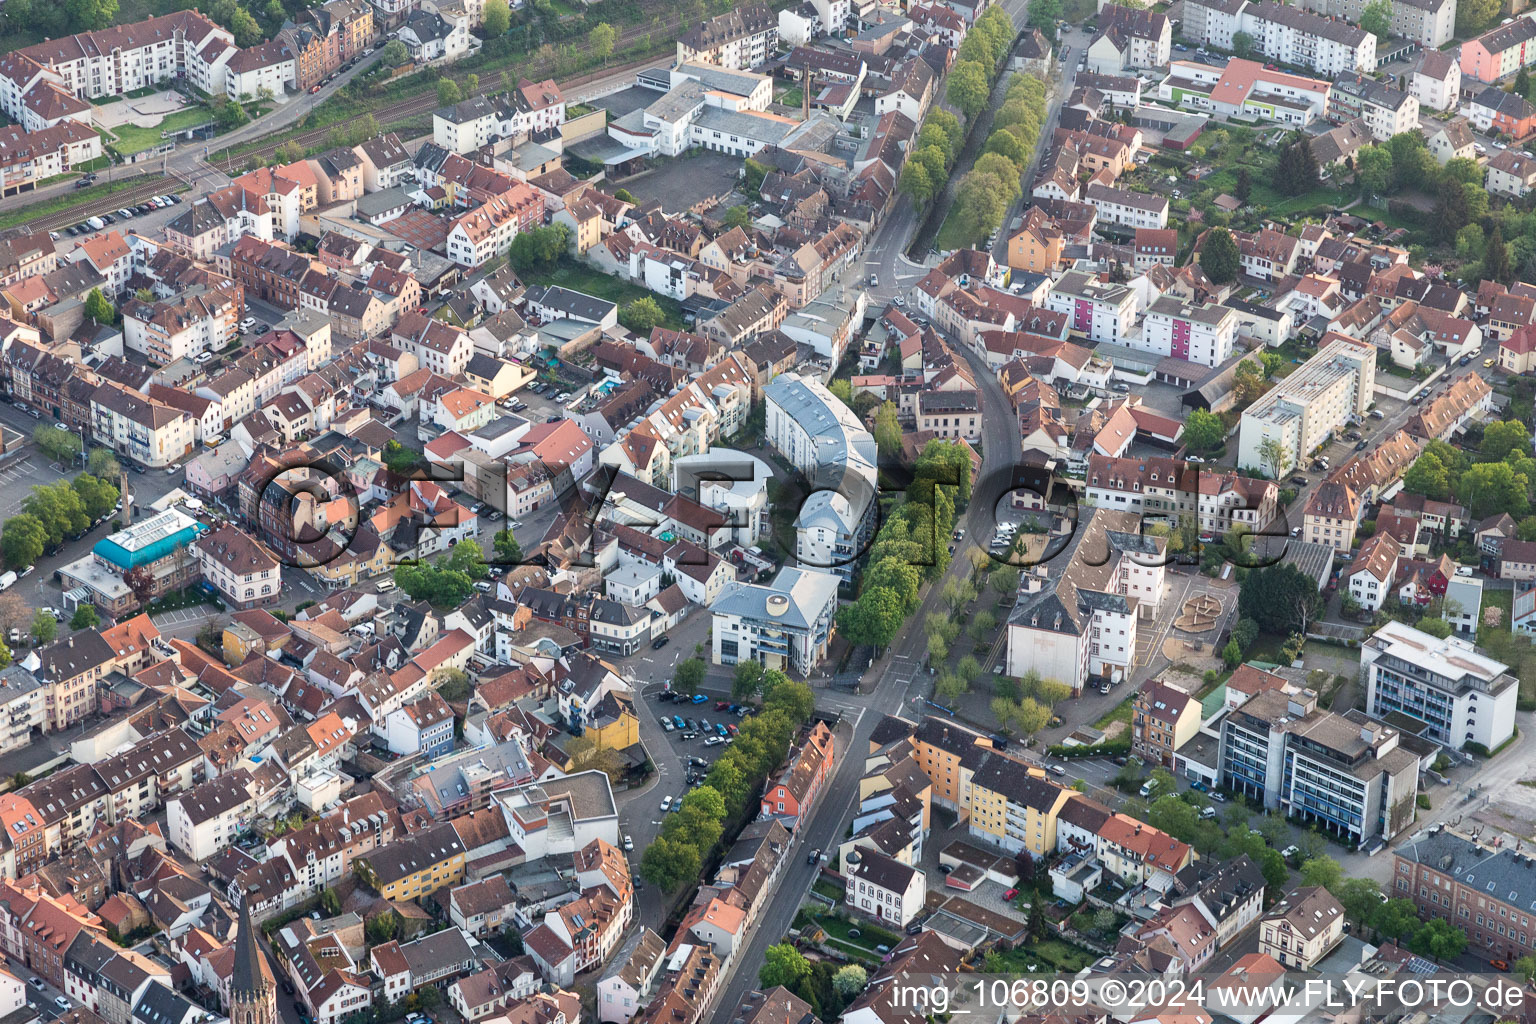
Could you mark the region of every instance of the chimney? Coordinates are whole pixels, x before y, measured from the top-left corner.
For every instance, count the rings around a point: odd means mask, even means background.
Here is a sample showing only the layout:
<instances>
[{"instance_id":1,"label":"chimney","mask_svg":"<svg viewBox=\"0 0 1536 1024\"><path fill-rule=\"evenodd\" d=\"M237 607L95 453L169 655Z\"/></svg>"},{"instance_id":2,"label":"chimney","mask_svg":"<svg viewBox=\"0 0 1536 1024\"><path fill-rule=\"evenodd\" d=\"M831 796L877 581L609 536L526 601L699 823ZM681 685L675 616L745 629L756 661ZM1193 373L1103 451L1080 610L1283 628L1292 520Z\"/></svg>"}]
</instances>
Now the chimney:
<instances>
[{"instance_id":1,"label":"chimney","mask_svg":"<svg viewBox=\"0 0 1536 1024\"><path fill-rule=\"evenodd\" d=\"M126 466L120 465L119 484L120 497L122 501L121 522L125 527L131 524L131 502L129 498L128 473Z\"/></svg>"}]
</instances>

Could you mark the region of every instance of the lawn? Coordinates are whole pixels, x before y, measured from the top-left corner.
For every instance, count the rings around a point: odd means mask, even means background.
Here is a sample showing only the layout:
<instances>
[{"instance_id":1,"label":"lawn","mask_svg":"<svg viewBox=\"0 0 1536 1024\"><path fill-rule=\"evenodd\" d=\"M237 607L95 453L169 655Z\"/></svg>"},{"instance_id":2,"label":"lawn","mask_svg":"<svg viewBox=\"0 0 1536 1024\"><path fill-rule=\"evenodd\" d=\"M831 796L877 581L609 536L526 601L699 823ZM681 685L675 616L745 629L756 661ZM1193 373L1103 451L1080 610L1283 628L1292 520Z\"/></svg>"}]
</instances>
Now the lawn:
<instances>
[{"instance_id":1,"label":"lawn","mask_svg":"<svg viewBox=\"0 0 1536 1024\"><path fill-rule=\"evenodd\" d=\"M129 155L149 149L167 140L162 137L162 132L188 129L214 120L211 110L204 106L198 105L171 113L162 119L159 125L152 128L146 128L133 125L123 125L114 130L117 140L112 146L121 154Z\"/></svg>"},{"instance_id":2,"label":"lawn","mask_svg":"<svg viewBox=\"0 0 1536 1024\"><path fill-rule=\"evenodd\" d=\"M798 107L802 106L804 98L803 90L798 87L785 90L778 97L778 103L791 107Z\"/></svg>"},{"instance_id":3,"label":"lawn","mask_svg":"<svg viewBox=\"0 0 1536 1024\"><path fill-rule=\"evenodd\" d=\"M664 326L676 330L685 329L680 304L675 300L605 274L589 266L565 258L552 270L531 271L520 275L526 284L557 285L618 303L620 307L640 297L651 297L661 307L667 318Z\"/></svg>"},{"instance_id":4,"label":"lawn","mask_svg":"<svg viewBox=\"0 0 1536 1024\"><path fill-rule=\"evenodd\" d=\"M1388 212L1385 208L1376 206L1367 206L1362 204L1349 209L1349 213L1372 222L1380 221L1393 228L1402 228L1412 231L1420 229L1423 225L1416 221L1403 218Z\"/></svg>"},{"instance_id":5,"label":"lawn","mask_svg":"<svg viewBox=\"0 0 1536 1024\"><path fill-rule=\"evenodd\" d=\"M1032 964L1039 973L1076 973L1093 962L1097 957L1092 951L1079 947L1060 939L1046 939L1040 941L1028 943L1010 951L988 954L987 961L995 963L994 958L1000 958L1004 966L1004 973L1026 973Z\"/></svg>"},{"instance_id":6,"label":"lawn","mask_svg":"<svg viewBox=\"0 0 1536 1024\"><path fill-rule=\"evenodd\" d=\"M950 209L937 234L934 244L942 253L971 246L976 239L967 237L956 215L959 204L954 204Z\"/></svg>"},{"instance_id":7,"label":"lawn","mask_svg":"<svg viewBox=\"0 0 1536 1024\"><path fill-rule=\"evenodd\" d=\"M1134 694L1125 699L1094 723L1094 728L1101 730L1116 722L1123 722L1129 724L1132 718Z\"/></svg>"}]
</instances>

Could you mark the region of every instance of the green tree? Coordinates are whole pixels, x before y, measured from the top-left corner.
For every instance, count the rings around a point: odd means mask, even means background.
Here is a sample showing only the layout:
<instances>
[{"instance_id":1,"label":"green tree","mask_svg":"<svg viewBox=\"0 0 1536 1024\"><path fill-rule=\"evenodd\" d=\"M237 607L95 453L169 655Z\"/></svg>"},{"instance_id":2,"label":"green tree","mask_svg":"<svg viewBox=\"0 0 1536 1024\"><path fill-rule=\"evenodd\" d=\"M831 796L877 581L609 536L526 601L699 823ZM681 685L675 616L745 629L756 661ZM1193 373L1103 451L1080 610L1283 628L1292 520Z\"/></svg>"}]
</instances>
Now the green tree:
<instances>
[{"instance_id":1,"label":"green tree","mask_svg":"<svg viewBox=\"0 0 1536 1024\"><path fill-rule=\"evenodd\" d=\"M1523 453L1531 451L1531 434L1523 422L1517 420L1492 421L1485 425L1482 439L1478 451L1480 461L1492 462L1503 461L1512 452Z\"/></svg>"},{"instance_id":2,"label":"green tree","mask_svg":"<svg viewBox=\"0 0 1536 1024\"><path fill-rule=\"evenodd\" d=\"M765 670L761 664L753 660L748 660L738 663L732 682L732 696L739 699L757 695L761 687Z\"/></svg>"},{"instance_id":3,"label":"green tree","mask_svg":"<svg viewBox=\"0 0 1536 1024\"><path fill-rule=\"evenodd\" d=\"M496 534L493 541L493 547L495 559L499 564L521 564L523 560L523 554L519 544L510 529L503 529Z\"/></svg>"},{"instance_id":4,"label":"green tree","mask_svg":"<svg viewBox=\"0 0 1536 1024\"><path fill-rule=\"evenodd\" d=\"M421 452L407 447L398 441L392 439L387 442L381 453L386 467L393 473L402 476L408 476L426 464Z\"/></svg>"},{"instance_id":5,"label":"green tree","mask_svg":"<svg viewBox=\"0 0 1536 1024\"><path fill-rule=\"evenodd\" d=\"M1472 517L1477 521L1504 511L1519 520L1529 512L1529 481L1525 474L1517 472L1506 462L1476 464L1469 467L1461 474L1456 486L1457 500L1467 506Z\"/></svg>"},{"instance_id":6,"label":"green tree","mask_svg":"<svg viewBox=\"0 0 1536 1024\"><path fill-rule=\"evenodd\" d=\"M965 237L972 241L979 240L998 228L1007 209L1009 189L995 174L972 170L963 177L957 188L953 213L958 219Z\"/></svg>"},{"instance_id":7,"label":"green tree","mask_svg":"<svg viewBox=\"0 0 1536 1024\"><path fill-rule=\"evenodd\" d=\"M987 73L984 66L974 61L963 61L956 64L951 73L946 94L949 102L962 111L968 120L974 119L987 104L989 90Z\"/></svg>"},{"instance_id":8,"label":"green tree","mask_svg":"<svg viewBox=\"0 0 1536 1024\"><path fill-rule=\"evenodd\" d=\"M381 58L383 65L387 67L396 67L409 61L409 52L404 43L397 39L391 39L383 48ZM486 13L488 20L491 16L491 6L498 4L504 5L507 0L490 0L487 4Z\"/></svg>"},{"instance_id":9,"label":"green tree","mask_svg":"<svg viewBox=\"0 0 1536 1024\"><path fill-rule=\"evenodd\" d=\"M867 973L863 967L855 964L850 964L839 968L833 977L833 986L840 997L846 1001L850 1001L860 993L867 986Z\"/></svg>"},{"instance_id":10,"label":"green tree","mask_svg":"<svg viewBox=\"0 0 1536 1024\"><path fill-rule=\"evenodd\" d=\"M1421 924L1419 912L1413 902L1407 899L1393 898L1379 905L1372 916L1371 924L1383 938L1392 940L1411 939L1416 933Z\"/></svg>"},{"instance_id":11,"label":"green tree","mask_svg":"<svg viewBox=\"0 0 1536 1024\"><path fill-rule=\"evenodd\" d=\"M752 226L752 218L750 209L744 205L738 205L731 208L726 214L722 221L725 227L730 228L740 227L744 230Z\"/></svg>"},{"instance_id":12,"label":"green tree","mask_svg":"<svg viewBox=\"0 0 1536 1024\"><path fill-rule=\"evenodd\" d=\"M87 473L82 473L71 481L71 488L78 494L87 517L93 521L109 513L121 496L118 487L106 480L100 479Z\"/></svg>"},{"instance_id":13,"label":"green tree","mask_svg":"<svg viewBox=\"0 0 1536 1024\"><path fill-rule=\"evenodd\" d=\"M1536 979L1536 955L1526 955L1516 960L1513 965L1513 972L1522 976L1528 984Z\"/></svg>"},{"instance_id":14,"label":"green tree","mask_svg":"<svg viewBox=\"0 0 1536 1024\"><path fill-rule=\"evenodd\" d=\"M1447 468L1434 453L1427 451L1421 453L1405 474L1403 489L1408 493L1421 495L1436 500L1448 500L1453 492Z\"/></svg>"},{"instance_id":15,"label":"green tree","mask_svg":"<svg viewBox=\"0 0 1536 1024\"><path fill-rule=\"evenodd\" d=\"M1334 893L1345 876L1340 864L1330 857L1323 856L1306 860L1300 867L1301 884L1308 886L1320 886Z\"/></svg>"},{"instance_id":16,"label":"green tree","mask_svg":"<svg viewBox=\"0 0 1536 1024\"><path fill-rule=\"evenodd\" d=\"M1386 42L1389 35L1392 16L1392 7L1391 0L1373 0L1365 6L1358 23L1360 28L1376 37L1378 46Z\"/></svg>"},{"instance_id":17,"label":"green tree","mask_svg":"<svg viewBox=\"0 0 1536 1024\"><path fill-rule=\"evenodd\" d=\"M13 569L20 569L34 564L42 555L48 542L47 532L36 516L28 514L19 514L6 519L0 533L0 549L3 553L7 566Z\"/></svg>"},{"instance_id":18,"label":"green tree","mask_svg":"<svg viewBox=\"0 0 1536 1024\"><path fill-rule=\"evenodd\" d=\"M1318 597L1316 581L1291 564L1276 564L1250 572L1241 589L1239 600L1240 614L1255 621L1264 631L1284 636L1304 632L1315 616Z\"/></svg>"},{"instance_id":19,"label":"green tree","mask_svg":"<svg viewBox=\"0 0 1536 1024\"><path fill-rule=\"evenodd\" d=\"M913 159L904 164L898 183L898 189L916 204L922 206L932 199L936 191L934 183L927 170L920 161Z\"/></svg>"},{"instance_id":20,"label":"green tree","mask_svg":"<svg viewBox=\"0 0 1536 1024\"><path fill-rule=\"evenodd\" d=\"M462 573L472 580L485 579L489 573L483 550L478 542L472 539L466 538L458 542L449 552L439 559L438 566L443 569Z\"/></svg>"},{"instance_id":21,"label":"green tree","mask_svg":"<svg viewBox=\"0 0 1536 1024\"><path fill-rule=\"evenodd\" d=\"M973 167L974 172L995 175L1004 184L1006 201L1011 204L1022 196L1021 168L1008 158L996 153L985 153L978 158Z\"/></svg>"},{"instance_id":22,"label":"green tree","mask_svg":"<svg viewBox=\"0 0 1536 1024\"><path fill-rule=\"evenodd\" d=\"M677 663L672 681L672 687L675 691L691 695L696 694L705 677L706 669L705 662L698 658L690 658Z\"/></svg>"},{"instance_id":23,"label":"green tree","mask_svg":"<svg viewBox=\"0 0 1536 1024\"><path fill-rule=\"evenodd\" d=\"M1360 186L1362 194L1368 198L1385 194L1390 191L1393 180L1393 167L1391 151L1381 146L1373 145L1360 150L1356 156L1356 181Z\"/></svg>"},{"instance_id":24,"label":"green tree","mask_svg":"<svg viewBox=\"0 0 1536 1024\"><path fill-rule=\"evenodd\" d=\"M690 843L658 836L647 847L641 859L640 874L648 882L667 892L672 892L683 884L697 880L702 866L699 850Z\"/></svg>"},{"instance_id":25,"label":"green tree","mask_svg":"<svg viewBox=\"0 0 1536 1024\"><path fill-rule=\"evenodd\" d=\"M1256 41L1253 36L1245 31L1238 31L1232 35L1232 45L1234 53L1240 58L1246 59L1252 55L1255 49Z\"/></svg>"},{"instance_id":26,"label":"green tree","mask_svg":"<svg viewBox=\"0 0 1536 1024\"><path fill-rule=\"evenodd\" d=\"M83 305L84 315L99 324L110 325L116 323L117 315L114 309L99 288L93 288L87 297Z\"/></svg>"},{"instance_id":27,"label":"green tree","mask_svg":"<svg viewBox=\"0 0 1536 1024\"><path fill-rule=\"evenodd\" d=\"M71 618L70 623L71 630L94 629L100 624L100 618L94 605L88 604L83 604L78 606Z\"/></svg>"},{"instance_id":28,"label":"green tree","mask_svg":"<svg viewBox=\"0 0 1536 1024\"><path fill-rule=\"evenodd\" d=\"M655 299L649 296L642 296L626 304L620 312L619 320L628 329L638 334L648 334L653 328L662 324L666 319L665 314Z\"/></svg>"},{"instance_id":29,"label":"green tree","mask_svg":"<svg viewBox=\"0 0 1536 1024\"><path fill-rule=\"evenodd\" d=\"M1061 0L1031 0L1028 10L1028 24L1049 34L1052 39L1056 36L1056 22L1060 19L1062 12L1062 5Z\"/></svg>"},{"instance_id":30,"label":"green tree","mask_svg":"<svg viewBox=\"0 0 1536 1024\"><path fill-rule=\"evenodd\" d=\"M80 32L103 29L113 24L118 14L118 0L65 0L64 9L70 32Z\"/></svg>"},{"instance_id":31,"label":"green tree","mask_svg":"<svg viewBox=\"0 0 1536 1024\"><path fill-rule=\"evenodd\" d=\"M425 563L400 563L394 568L392 576L397 586L413 600L423 600L437 607L447 607L460 605L474 593L473 580L463 572L445 569Z\"/></svg>"},{"instance_id":32,"label":"green tree","mask_svg":"<svg viewBox=\"0 0 1536 1024\"><path fill-rule=\"evenodd\" d=\"M32 440L41 453L50 461L66 465L73 465L82 450L81 438L74 432L66 429L59 429L51 424L42 424L34 428Z\"/></svg>"},{"instance_id":33,"label":"green tree","mask_svg":"<svg viewBox=\"0 0 1536 1024\"><path fill-rule=\"evenodd\" d=\"M482 31L486 39L494 39L506 34L510 26L510 13L508 0L487 0L484 6Z\"/></svg>"},{"instance_id":34,"label":"green tree","mask_svg":"<svg viewBox=\"0 0 1536 1024\"><path fill-rule=\"evenodd\" d=\"M901 596L887 586L867 587L857 601L841 609L838 615L838 624L850 643L884 648L889 646L900 629L906 614Z\"/></svg>"},{"instance_id":35,"label":"green tree","mask_svg":"<svg viewBox=\"0 0 1536 1024\"><path fill-rule=\"evenodd\" d=\"M1220 417L1205 410L1197 409L1191 411L1186 420L1183 435L1183 440L1189 449L1196 452L1208 451L1220 446L1225 439L1226 429Z\"/></svg>"},{"instance_id":36,"label":"green tree","mask_svg":"<svg viewBox=\"0 0 1536 1024\"><path fill-rule=\"evenodd\" d=\"M1426 617L1419 620L1415 627L1420 631L1440 639L1448 638L1453 630L1449 622L1443 618Z\"/></svg>"},{"instance_id":37,"label":"green tree","mask_svg":"<svg viewBox=\"0 0 1536 1024\"><path fill-rule=\"evenodd\" d=\"M464 97L459 85L451 79L446 77L439 80L436 87L438 104L442 107L451 107L462 101Z\"/></svg>"},{"instance_id":38,"label":"green tree","mask_svg":"<svg viewBox=\"0 0 1536 1024\"><path fill-rule=\"evenodd\" d=\"M793 989L810 976L811 964L790 943L779 943L770 946L765 950L764 963L759 972L760 985L765 989L780 986Z\"/></svg>"},{"instance_id":39,"label":"green tree","mask_svg":"<svg viewBox=\"0 0 1536 1024\"><path fill-rule=\"evenodd\" d=\"M600 22L588 32L588 47L592 54L605 62L613 53L618 36L617 30L606 22Z\"/></svg>"},{"instance_id":40,"label":"green tree","mask_svg":"<svg viewBox=\"0 0 1536 1024\"><path fill-rule=\"evenodd\" d=\"M114 455L110 450L103 448L97 448L91 450L88 456L86 466L87 472L101 479L111 482L115 482L120 478L121 467Z\"/></svg>"},{"instance_id":41,"label":"green tree","mask_svg":"<svg viewBox=\"0 0 1536 1024\"><path fill-rule=\"evenodd\" d=\"M58 623L51 614L40 609L35 612L31 625L30 631L37 645L44 646L50 643L57 637Z\"/></svg>"},{"instance_id":42,"label":"green tree","mask_svg":"<svg viewBox=\"0 0 1536 1024\"><path fill-rule=\"evenodd\" d=\"M1497 19L1500 8L1499 0L1462 0L1458 4L1455 20L1455 33L1459 38L1469 39L1480 34Z\"/></svg>"},{"instance_id":43,"label":"green tree","mask_svg":"<svg viewBox=\"0 0 1536 1024\"><path fill-rule=\"evenodd\" d=\"M42 523L47 533L50 544L57 545L62 543L66 536L81 534L89 527L90 522L79 494L66 481L60 480L50 484L34 486L21 505L24 511L33 515Z\"/></svg>"},{"instance_id":44,"label":"green tree","mask_svg":"<svg viewBox=\"0 0 1536 1024\"><path fill-rule=\"evenodd\" d=\"M1223 284L1235 280L1241 268L1240 255L1231 233L1225 227L1213 227L1208 233L1200 249L1198 261L1202 269L1214 283Z\"/></svg>"},{"instance_id":45,"label":"green tree","mask_svg":"<svg viewBox=\"0 0 1536 1024\"><path fill-rule=\"evenodd\" d=\"M1337 888L1330 891L1341 904L1347 918L1355 923L1357 927L1364 927L1370 922L1380 904L1380 885L1372 879L1351 877L1340 880L1337 884Z\"/></svg>"},{"instance_id":46,"label":"green tree","mask_svg":"<svg viewBox=\"0 0 1536 1024\"><path fill-rule=\"evenodd\" d=\"M1258 447L1262 465L1267 467L1271 476L1277 478L1288 460L1286 450L1280 440L1274 437L1268 437L1261 441Z\"/></svg>"},{"instance_id":47,"label":"green tree","mask_svg":"<svg viewBox=\"0 0 1536 1024\"><path fill-rule=\"evenodd\" d=\"M1426 956L1438 961L1449 961L1459 957L1466 947L1467 941L1465 933L1445 919L1439 918L1431 918L1414 934L1409 944L1410 950L1422 956Z\"/></svg>"},{"instance_id":48,"label":"green tree","mask_svg":"<svg viewBox=\"0 0 1536 1024\"><path fill-rule=\"evenodd\" d=\"M1496 223L1488 236L1483 259L1482 274L1483 279L1493 280L1507 286L1514 281L1514 273L1500 227Z\"/></svg>"}]
</instances>

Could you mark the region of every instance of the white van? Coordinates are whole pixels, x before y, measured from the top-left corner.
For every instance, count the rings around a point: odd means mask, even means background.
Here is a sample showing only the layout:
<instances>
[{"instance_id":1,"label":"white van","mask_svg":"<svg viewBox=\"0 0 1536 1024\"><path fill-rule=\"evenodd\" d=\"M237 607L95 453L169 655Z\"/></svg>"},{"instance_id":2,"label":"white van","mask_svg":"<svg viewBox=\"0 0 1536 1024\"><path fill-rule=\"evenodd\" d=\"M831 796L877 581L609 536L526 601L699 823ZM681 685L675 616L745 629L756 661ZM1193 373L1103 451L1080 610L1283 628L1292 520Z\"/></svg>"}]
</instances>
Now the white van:
<instances>
[{"instance_id":1,"label":"white van","mask_svg":"<svg viewBox=\"0 0 1536 1024\"><path fill-rule=\"evenodd\" d=\"M1149 798L1158 787L1158 780L1154 779L1148 779L1140 788L1140 796L1144 798Z\"/></svg>"},{"instance_id":2,"label":"white van","mask_svg":"<svg viewBox=\"0 0 1536 1024\"><path fill-rule=\"evenodd\" d=\"M378 583L376 587L376 592L381 593L385 593L396 589L396 583L391 579L386 578Z\"/></svg>"},{"instance_id":3,"label":"white van","mask_svg":"<svg viewBox=\"0 0 1536 1024\"><path fill-rule=\"evenodd\" d=\"M4 591L14 585L18 580L17 574L13 571L8 571L0 576L0 591Z\"/></svg>"}]
</instances>

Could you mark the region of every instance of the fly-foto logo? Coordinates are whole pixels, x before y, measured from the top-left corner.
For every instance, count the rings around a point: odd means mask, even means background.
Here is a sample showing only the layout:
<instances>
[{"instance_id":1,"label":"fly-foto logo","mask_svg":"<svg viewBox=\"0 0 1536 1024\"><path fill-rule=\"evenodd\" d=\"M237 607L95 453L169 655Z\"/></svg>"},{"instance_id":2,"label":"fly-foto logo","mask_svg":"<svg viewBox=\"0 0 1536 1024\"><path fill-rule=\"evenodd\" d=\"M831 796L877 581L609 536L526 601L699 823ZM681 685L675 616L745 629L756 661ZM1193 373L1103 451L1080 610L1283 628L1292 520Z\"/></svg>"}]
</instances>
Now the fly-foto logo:
<instances>
[{"instance_id":1,"label":"fly-foto logo","mask_svg":"<svg viewBox=\"0 0 1536 1024\"><path fill-rule=\"evenodd\" d=\"M415 562L474 533L475 507L513 517L554 505L559 509L547 536L570 566L595 567L597 546L614 525L660 540L672 565L708 565L712 551L733 544L752 546L765 536L802 566L833 571L854 566L869 553L888 517L903 505L911 505L901 558L920 569L938 565L965 531L993 561L1024 569L1048 564L1069 551L1097 508L1138 513L1141 534L1167 539L1136 558L1141 565L1214 564L1253 570L1281 562L1293 542L1282 514L1263 524L1245 491L1226 493L1208 507L1203 483L1231 475L1188 463L1164 497L1100 490L1079 479L1024 462L970 479L968 463L926 461L917 469L882 461L876 478L826 466L812 480L785 471L768 484L766 515L756 515L736 503L713 509L694 500L712 484L754 483L754 457L721 449L717 459L677 468L671 493L602 465L578 482L568 466L540 461L509 463L424 462L365 481L329 458L280 458L254 483L255 531L284 564L310 571L385 540L398 561ZM548 565L547 552L509 559L491 550L481 560L490 566ZM957 532L939 526L949 511Z\"/></svg>"}]
</instances>

